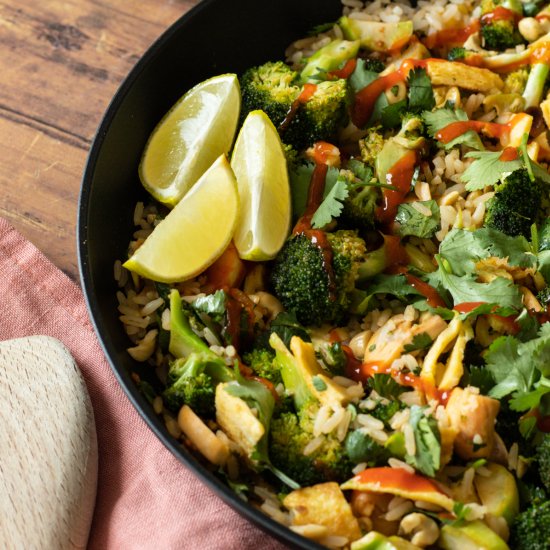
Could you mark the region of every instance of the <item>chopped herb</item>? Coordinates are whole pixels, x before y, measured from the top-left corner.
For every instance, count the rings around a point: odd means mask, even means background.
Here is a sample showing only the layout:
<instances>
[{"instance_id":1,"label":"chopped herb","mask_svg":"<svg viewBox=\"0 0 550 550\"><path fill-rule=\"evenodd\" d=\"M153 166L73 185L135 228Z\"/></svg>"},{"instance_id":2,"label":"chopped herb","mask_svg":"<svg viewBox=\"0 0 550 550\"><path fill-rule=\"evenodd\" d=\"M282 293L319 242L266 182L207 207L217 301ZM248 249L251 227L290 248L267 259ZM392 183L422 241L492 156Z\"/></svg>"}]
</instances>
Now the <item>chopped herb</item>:
<instances>
[{"instance_id":1,"label":"chopped herb","mask_svg":"<svg viewBox=\"0 0 550 550\"><path fill-rule=\"evenodd\" d=\"M370 466L382 465L386 462L390 455L386 449L375 441L368 435L358 430L356 430L349 433L345 441L345 449L348 456L354 463L366 462Z\"/></svg>"},{"instance_id":2,"label":"chopped herb","mask_svg":"<svg viewBox=\"0 0 550 550\"><path fill-rule=\"evenodd\" d=\"M424 68L418 68L410 71L407 81L409 89L408 93L409 103L409 110L414 112L431 111L435 106L435 100L431 81Z\"/></svg>"},{"instance_id":3,"label":"chopped herb","mask_svg":"<svg viewBox=\"0 0 550 550\"><path fill-rule=\"evenodd\" d=\"M402 386L393 379L390 374L384 373L378 373L369 378L367 382L368 386L383 398L396 400L404 392L409 389L403 386Z\"/></svg>"},{"instance_id":4,"label":"chopped herb","mask_svg":"<svg viewBox=\"0 0 550 550\"><path fill-rule=\"evenodd\" d=\"M409 423L413 429L416 447L414 456L407 454L405 457L406 462L424 474L433 477L440 468L441 447L439 430L437 425L437 421L431 416L426 416L423 411L427 408L414 405L410 409L410 416Z\"/></svg>"},{"instance_id":5,"label":"chopped herb","mask_svg":"<svg viewBox=\"0 0 550 550\"><path fill-rule=\"evenodd\" d=\"M414 336L412 342L404 346L404 351L408 353L417 350L421 350L430 347L433 341L429 334L423 332Z\"/></svg>"},{"instance_id":6,"label":"chopped herb","mask_svg":"<svg viewBox=\"0 0 550 550\"><path fill-rule=\"evenodd\" d=\"M410 235L422 238L431 238L440 228L440 210L435 200L428 200L409 203L403 203L399 205L395 221L399 223L398 234L402 237ZM430 210L430 216L423 212L424 208ZM423 205L418 208L414 205Z\"/></svg>"},{"instance_id":7,"label":"chopped herb","mask_svg":"<svg viewBox=\"0 0 550 550\"><path fill-rule=\"evenodd\" d=\"M523 168L523 162L519 159L507 161L500 160L502 153L501 151L494 152L484 151L473 151L466 154L467 157L476 159L463 173L461 179L465 184L468 191L480 190L488 186L492 186L500 182L508 175L516 170Z\"/></svg>"},{"instance_id":8,"label":"chopped herb","mask_svg":"<svg viewBox=\"0 0 550 550\"><path fill-rule=\"evenodd\" d=\"M522 307L522 295L517 285L507 279L502 277L498 277L487 283L483 283L477 282L474 273L462 276L457 276L445 269L442 257L436 254L435 258L438 264L439 269L435 272L427 275L428 282L443 294L446 290L452 297L455 304L470 302L476 302L499 303L501 306L513 308L519 311Z\"/></svg>"},{"instance_id":9,"label":"chopped herb","mask_svg":"<svg viewBox=\"0 0 550 550\"><path fill-rule=\"evenodd\" d=\"M404 99L389 105L384 108L381 112L381 122L382 126L386 129L390 129L397 128L401 124L402 116L406 113L407 109L407 100Z\"/></svg>"},{"instance_id":10,"label":"chopped herb","mask_svg":"<svg viewBox=\"0 0 550 550\"><path fill-rule=\"evenodd\" d=\"M312 381L313 385L317 391L325 391L327 388L327 386L323 379L318 376L313 376Z\"/></svg>"},{"instance_id":11,"label":"chopped herb","mask_svg":"<svg viewBox=\"0 0 550 550\"><path fill-rule=\"evenodd\" d=\"M312 218L312 226L318 229L323 227L330 223L333 218L339 217L343 209L343 205L342 201L347 198L349 191L345 182L339 179L319 206Z\"/></svg>"}]
</instances>

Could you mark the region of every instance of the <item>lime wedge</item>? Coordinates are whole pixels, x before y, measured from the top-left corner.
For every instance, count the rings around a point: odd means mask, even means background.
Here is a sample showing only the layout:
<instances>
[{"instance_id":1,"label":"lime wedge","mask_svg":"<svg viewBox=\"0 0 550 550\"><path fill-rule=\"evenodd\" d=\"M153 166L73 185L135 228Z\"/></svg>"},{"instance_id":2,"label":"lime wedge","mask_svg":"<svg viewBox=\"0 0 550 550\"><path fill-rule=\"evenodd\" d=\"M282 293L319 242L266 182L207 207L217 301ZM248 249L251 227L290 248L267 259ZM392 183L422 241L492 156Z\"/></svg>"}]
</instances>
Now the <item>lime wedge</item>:
<instances>
[{"instance_id":1,"label":"lime wedge","mask_svg":"<svg viewBox=\"0 0 550 550\"><path fill-rule=\"evenodd\" d=\"M200 83L190 90L176 103L155 128L146 145L141 161L139 170L140 178L145 188L159 201L174 206L218 157L229 152L234 138L240 111L240 90L237 76L233 74L224 74Z\"/></svg>"},{"instance_id":2,"label":"lime wedge","mask_svg":"<svg viewBox=\"0 0 550 550\"><path fill-rule=\"evenodd\" d=\"M234 175L225 155L221 155L213 164L136 251L133 256L124 263L124 267L154 281L169 283L186 280L199 274L216 260L223 252L230 242L236 226L239 204L237 185Z\"/></svg>"},{"instance_id":3,"label":"lime wedge","mask_svg":"<svg viewBox=\"0 0 550 550\"><path fill-rule=\"evenodd\" d=\"M290 191L285 157L282 144L277 131L268 117L263 111L253 111L247 117L238 135L232 156L231 165L237 179L240 201L240 212L234 239L239 255L246 260L261 261L273 259L281 248L288 234L291 215Z\"/></svg>"}]
</instances>

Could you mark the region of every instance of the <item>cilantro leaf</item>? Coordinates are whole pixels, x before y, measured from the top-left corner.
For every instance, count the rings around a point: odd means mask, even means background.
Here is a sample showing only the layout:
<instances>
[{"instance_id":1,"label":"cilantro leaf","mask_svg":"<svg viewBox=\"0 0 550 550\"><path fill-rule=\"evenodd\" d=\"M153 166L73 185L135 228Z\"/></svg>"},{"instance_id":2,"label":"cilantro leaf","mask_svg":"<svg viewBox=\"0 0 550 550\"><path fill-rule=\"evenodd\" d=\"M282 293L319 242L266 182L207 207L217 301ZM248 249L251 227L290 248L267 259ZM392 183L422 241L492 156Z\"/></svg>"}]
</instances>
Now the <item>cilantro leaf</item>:
<instances>
[{"instance_id":1,"label":"cilantro leaf","mask_svg":"<svg viewBox=\"0 0 550 550\"><path fill-rule=\"evenodd\" d=\"M520 159L505 161L500 160L502 153L501 151L494 152L484 151L471 151L464 156L475 159L473 163L464 171L460 178L466 185L467 191L473 191L481 189L487 186L492 186L503 180L505 177L516 170L523 168L524 164Z\"/></svg>"},{"instance_id":2,"label":"cilantro leaf","mask_svg":"<svg viewBox=\"0 0 550 550\"><path fill-rule=\"evenodd\" d=\"M447 126L455 122L467 121L468 117L466 113L460 109L454 109L447 107L431 111L423 111L422 116L428 128L429 135L434 138L438 132ZM458 145L465 145L473 149L483 151L484 147L476 131L470 130L443 145L446 150L450 149Z\"/></svg>"},{"instance_id":3,"label":"cilantro leaf","mask_svg":"<svg viewBox=\"0 0 550 550\"><path fill-rule=\"evenodd\" d=\"M511 409L518 412L525 411L538 407L542 397L546 394L550 392L550 388L546 384L550 383L549 379L544 379L545 383L541 384L540 380L532 391L521 393L519 393L510 400L509 404Z\"/></svg>"},{"instance_id":4,"label":"cilantro leaf","mask_svg":"<svg viewBox=\"0 0 550 550\"><path fill-rule=\"evenodd\" d=\"M404 345L404 351L407 353L417 350L428 348L433 342L433 340L428 333L423 332L415 335L411 343Z\"/></svg>"},{"instance_id":5,"label":"cilantro leaf","mask_svg":"<svg viewBox=\"0 0 550 550\"><path fill-rule=\"evenodd\" d=\"M371 296L377 294L390 294L403 301L407 301L408 297L416 295L424 297L419 291L408 283L405 276L401 274L390 275L382 274L373 278L369 284L368 291Z\"/></svg>"},{"instance_id":6,"label":"cilantro leaf","mask_svg":"<svg viewBox=\"0 0 550 550\"><path fill-rule=\"evenodd\" d=\"M225 314L227 303L227 294L222 290L215 291L215 293L200 297L193 301L191 305L197 311L205 313L216 319Z\"/></svg>"},{"instance_id":7,"label":"cilantro leaf","mask_svg":"<svg viewBox=\"0 0 550 550\"><path fill-rule=\"evenodd\" d=\"M368 435L358 430L350 432L346 438L345 443L345 447L346 453L353 463L367 462L368 466L374 466L380 464L384 464L388 459L390 455L389 451L375 441Z\"/></svg>"},{"instance_id":8,"label":"cilantro leaf","mask_svg":"<svg viewBox=\"0 0 550 550\"><path fill-rule=\"evenodd\" d=\"M440 255L445 258L454 274L461 276L469 274L475 271L475 265L479 260L490 257L507 258L508 265L526 268L535 267L537 262L536 256L532 252L528 241L522 236L513 237L491 228L481 228L474 231L459 229L452 229L445 237L440 246Z\"/></svg>"},{"instance_id":9,"label":"cilantro leaf","mask_svg":"<svg viewBox=\"0 0 550 550\"><path fill-rule=\"evenodd\" d=\"M381 112L380 120L382 125L385 129L391 129L399 127L401 123L402 117L407 111L407 100L403 98L403 100L387 105Z\"/></svg>"},{"instance_id":10,"label":"cilantro leaf","mask_svg":"<svg viewBox=\"0 0 550 550\"><path fill-rule=\"evenodd\" d=\"M306 342L310 342L311 338L306 330L298 321L294 312L281 312L272 320L270 327L270 333L276 333L286 345L284 346L290 347L290 342L293 336L297 336L302 340Z\"/></svg>"},{"instance_id":11,"label":"cilantro leaf","mask_svg":"<svg viewBox=\"0 0 550 550\"><path fill-rule=\"evenodd\" d=\"M489 394L497 399L513 393L514 410L526 410L521 407L528 407L545 393L537 391L540 385L535 385L541 378L541 374L546 377L550 372L550 326L543 324L540 329L537 338L526 342L521 342L516 338L509 336L499 338L493 342L485 355L486 364L497 384Z\"/></svg>"},{"instance_id":12,"label":"cilantro leaf","mask_svg":"<svg viewBox=\"0 0 550 550\"><path fill-rule=\"evenodd\" d=\"M291 190L293 218L296 221L304 212L306 207L309 188L313 172L315 166L313 162L305 162L290 168L289 173L289 181ZM326 175L325 184L324 197L326 197L338 179L340 173L339 169L333 167L329 167Z\"/></svg>"},{"instance_id":13,"label":"cilantro leaf","mask_svg":"<svg viewBox=\"0 0 550 550\"><path fill-rule=\"evenodd\" d=\"M436 255L435 257L439 267L437 271L427 275L428 282L437 289L442 288L450 293L455 304L467 302L481 302L496 303L504 307L509 307L520 310L522 306L522 295L518 287L509 280L502 277L497 277L488 283L480 283L476 281L473 274L458 276L448 272L444 266L441 255Z\"/></svg>"},{"instance_id":14,"label":"cilantro leaf","mask_svg":"<svg viewBox=\"0 0 550 550\"><path fill-rule=\"evenodd\" d=\"M318 229L323 227L331 222L333 218L337 218L341 214L343 207L342 201L348 197L349 190L346 184L342 179L338 179L335 184L326 196L315 212L312 218L312 227Z\"/></svg>"},{"instance_id":15,"label":"cilantro leaf","mask_svg":"<svg viewBox=\"0 0 550 550\"><path fill-rule=\"evenodd\" d=\"M371 166L359 160L355 159L350 159L347 164L347 169L351 170L355 177L359 179L363 185L367 185L372 183L374 178L374 172Z\"/></svg>"},{"instance_id":16,"label":"cilantro leaf","mask_svg":"<svg viewBox=\"0 0 550 550\"><path fill-rule=\"evenodd\" d=\"M435 200L421 201L400 204L395 219L400 225L397 233L402 237L409 235L421 238L431 238L440 228L440 220L441 220L439 207ZM421 212L422 207L416 208L417 203L430 210L430 215L426 215L422 210Z\"/></svg>"},{"instance_id":17,"label":"cilantro leaf","mask_svg":"<svg viewBox=\"0 0 550 550\"><path fill-rule=\"evenodd\" d=\"M409 89L408 93L409 103L409 110L416 112L427 111L431 111L435 106L435 101L431 81L424 68L418 68L410 71L407 81Z\"/></svg>"},{"instance_id":18,"label":"cilantro leaf","mask_svg":"<svg viewBox=\"0 0 550 550\"><path fill-rule=\"evenodd\" d=\"M481 394L488 395L491 389L496 384L490 370L485 367L475 366L470 366L466 375L465 376L465 380L468 385L476 387L479 389Z\"/></svg>"},{"instance_id":19,"label":"cilantro leaf","mask_svg":"<svg viewBox=\"0 0 550 550\"><path fill-rule=\"evenodd\" d=\"M410 416L409 423L413 429L416 447L414 456L407 454L405 457L406 462L424 474L433 477L440 467L440 457L441 453L440 434L438 429L437 422L432 416L424 416L425 407L414 405L410 409Z\"/></svg>"},{"instance_id":20,"label":"cilantro leaf","mask_svg":"<svg viewBox=\"0 0 550 550\"><path fill-rule=\"evenodd\" d=\"M355 94L381 76L373 71L367 69L367 65L365 59L358 59L355 70L354 71L348 80L350 87L354 94ZM370 126L377 121L380 120L382 111L389 105L385 93L380 94L375 103L371 117L366 126Z\"/></svg>"},{"instance_id":21,"label":"cilantro leaf","mask_svg":"<svg viewBox=\"0 0 550 550\"><path fill-rule=\"evenodd\" d=\"M408 388L402 386L392 378L391 374L383 373L378 373L368 378L367 382L368 386L382 397L387 399L396 400L403 392L408 391Z\"/></svg>"}]
</instances>

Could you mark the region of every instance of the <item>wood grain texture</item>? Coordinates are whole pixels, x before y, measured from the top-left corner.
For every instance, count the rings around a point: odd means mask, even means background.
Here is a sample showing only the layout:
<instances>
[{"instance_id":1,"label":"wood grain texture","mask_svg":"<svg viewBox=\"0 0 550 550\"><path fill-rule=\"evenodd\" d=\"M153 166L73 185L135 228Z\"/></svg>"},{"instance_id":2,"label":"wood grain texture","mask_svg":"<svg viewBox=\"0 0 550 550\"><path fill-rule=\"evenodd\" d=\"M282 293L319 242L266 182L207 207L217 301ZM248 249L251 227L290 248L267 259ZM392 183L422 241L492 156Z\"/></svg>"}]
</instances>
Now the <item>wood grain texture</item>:
<instances>
[{"instance_id":1,"label":"wood grain texture","mask_svg":"<svg viewBox=\"0 0 550 550\"><path fill-rule=\"evenodd\" d=\"M58 340L44 335L0 342L0 486L1 548L35 548L82 549L86 547L94 508L97 483L97 443L92 405L83 379L69 352Z\"/></svg>"},{"instance_id":2,"label":"wood grain texture","mask_svg":"<svg viewBox=\"0 0 550 550\"><path fill-rule=\"evenodd\" d=\"M0 92L0 214L7 219L74 280L78 278L75 236L78 197L81 178L89 146L103 113L122 80L152 42L174 21L196 4L199 0L134 0L130 2L78 0L18 0L0 0L0 73L3 77Z\"/></svg>"}]
</instances>

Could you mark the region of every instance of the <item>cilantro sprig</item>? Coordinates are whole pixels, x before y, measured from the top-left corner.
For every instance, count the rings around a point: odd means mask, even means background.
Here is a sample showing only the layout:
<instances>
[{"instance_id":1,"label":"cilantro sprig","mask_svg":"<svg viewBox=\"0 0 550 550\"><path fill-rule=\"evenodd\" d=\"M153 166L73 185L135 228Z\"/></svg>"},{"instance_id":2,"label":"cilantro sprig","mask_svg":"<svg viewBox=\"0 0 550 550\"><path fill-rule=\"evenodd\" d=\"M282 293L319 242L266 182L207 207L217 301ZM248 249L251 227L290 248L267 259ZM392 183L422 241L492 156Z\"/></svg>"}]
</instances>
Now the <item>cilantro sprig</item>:
<instances>
[{"instance_id":1,"label":"cilantro sprig","mask_svg":"<svg viewBox=\"0 0 550 550\"><path fill-rule=\"evenodd\" d=\"M486 367L493 377L496 383L489 393L494 398L501 399L506 396L511 396L509 404L511 409L517 412L522 412L536 409L549 398L550 390L550 323L544 323L540 328L537 336L531 340L523 342L512 336L503 336L494 341L485 355Z\"/></svg>"},{"instance_id":2,"label":"cilantro sprig","mask_svg":"<svg viewBox=\"0 0 550 550\"><path fill-rule=\"evenodd\" d=\"M343 209L343 201L349 196L349 190L344 180L338 179L335 184L324 199L315 212L311 220L313 228L319 229L325 226L331 222L333 218L338 218Z\"/></svg>"},{"instance_id":3,"label":"cilantro sprig","mask_svg":"<svg viewBox=\"0 0 550 550\"><path fill-rule=\"evenodd\" d=\"M473 151L466 154L465 157L475 159L462 174L461 179L466 185L466 190L471 191L480 190L488 186L493 186L504 180L509 174L519 169L527 168L531 181L538 179L546 183L550 183L550 174L535 162L530 159L527 149L528 134L525 134L520 145L517 149L517 158L509 160L502 160L502 151L491 152L487 151Z\"/></svg>"},{"instance_id":4,"label":"cilantro sprig","mask_svg":"<svg viewBox=\"0 0 550 550\"><path fill-rule=\"evenodd\" d=\"M403 117L407 113L421 114L424 111L431 111L435 105L435 99L431 82L425 69L421 68L417 68L409 72L407 80L408 90L406 98L391 104L388 104L380 110L380 120L384 128L395 128L399 126Z\"/></svg>"},{"instance_id":5,"label":"cilantro sprig","mask_svg":"<svg viewBox=\"0 0 550 550\"><path fill-rule=\"evenodd\" d=\"M426 407L421 407L414 404L410 409L410 416L409 423L413 430L415 442L415 451L414 455L406 454L405 461L423 474L433 477L440 467L441 447L441 442L437 421L431 416L425 416Z\"/></svg>"}]
</instances>

